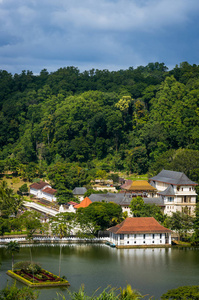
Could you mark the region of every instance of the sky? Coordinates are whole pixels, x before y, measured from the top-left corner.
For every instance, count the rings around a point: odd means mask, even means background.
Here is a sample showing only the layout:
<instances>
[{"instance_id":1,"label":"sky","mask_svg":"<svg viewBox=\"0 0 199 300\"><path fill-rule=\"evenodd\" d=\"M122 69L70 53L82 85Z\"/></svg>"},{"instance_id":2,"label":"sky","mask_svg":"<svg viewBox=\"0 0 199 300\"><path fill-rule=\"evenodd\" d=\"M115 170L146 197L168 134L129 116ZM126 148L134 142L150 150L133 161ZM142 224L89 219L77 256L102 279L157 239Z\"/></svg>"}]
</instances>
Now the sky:
<instances>
[{"instance_id":1,"label":"sky","mask_svg":"<svg viewBox=\"0 0 199 300\"><path fill-rule=\"evenodd\" d=\"M38 75L43 68L52 73L60 68L71 66L77 67L81 72L85 70L98 69L102 70L107 69L112 71L131 67L144 66L151 62L164 63L170 69L185 61L191 64L199 64L199 0L193 0L0 0L0 69L13 73L19 73L23 70L29 70Z\"/></svg>"}]
</instances>

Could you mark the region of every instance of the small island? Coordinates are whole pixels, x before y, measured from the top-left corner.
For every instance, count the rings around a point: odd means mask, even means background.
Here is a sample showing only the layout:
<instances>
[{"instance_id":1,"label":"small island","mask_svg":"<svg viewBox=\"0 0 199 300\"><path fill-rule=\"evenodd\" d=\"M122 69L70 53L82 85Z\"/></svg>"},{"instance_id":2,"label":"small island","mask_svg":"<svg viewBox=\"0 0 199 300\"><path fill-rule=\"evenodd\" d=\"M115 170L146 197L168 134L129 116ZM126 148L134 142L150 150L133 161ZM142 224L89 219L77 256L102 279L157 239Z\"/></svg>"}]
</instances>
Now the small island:
<instances>
[{"instance_id":1,"label":"small island","mask_svg":"<svg viewBox=\"0 0 199 300\"><path fill-rule=\"evenodd\" d=\"M69 282L65 279L58 276L46 270L42 269L40 265L35 263L25 262L20 262L16 264L15 263L13 271L9 270L7 272L8 275L25 284L30 287L49 287L66 286L70 286Z\"/></svg>"}]
</instances>

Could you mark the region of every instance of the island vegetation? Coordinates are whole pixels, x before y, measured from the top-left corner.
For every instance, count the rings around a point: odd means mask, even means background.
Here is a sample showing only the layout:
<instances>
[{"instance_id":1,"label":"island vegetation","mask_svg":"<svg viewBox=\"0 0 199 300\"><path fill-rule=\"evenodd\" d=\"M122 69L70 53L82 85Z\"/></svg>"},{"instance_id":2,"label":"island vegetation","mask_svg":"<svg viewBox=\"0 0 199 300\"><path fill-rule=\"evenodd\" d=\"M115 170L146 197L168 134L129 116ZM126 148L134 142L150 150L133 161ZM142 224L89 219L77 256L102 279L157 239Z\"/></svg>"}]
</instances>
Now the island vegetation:
<instances>
[{"instance_id":1,"label":"island vegetation","mask_svg":"<svg viewBox=\"0 0 199 300\"><path fill-rule=\"evenodd\" d=\"M25 262L22 261L15 264L12 271L10 270L7 271L7 274L12 277L21 282L29 286L30 287L51 287L64 286L68 286L70 285L68 281L56 275L55 275L48 271L43 269L42 268L39 264L33 262L29 262L25 261Z\"/></svg>"}]
</instances>

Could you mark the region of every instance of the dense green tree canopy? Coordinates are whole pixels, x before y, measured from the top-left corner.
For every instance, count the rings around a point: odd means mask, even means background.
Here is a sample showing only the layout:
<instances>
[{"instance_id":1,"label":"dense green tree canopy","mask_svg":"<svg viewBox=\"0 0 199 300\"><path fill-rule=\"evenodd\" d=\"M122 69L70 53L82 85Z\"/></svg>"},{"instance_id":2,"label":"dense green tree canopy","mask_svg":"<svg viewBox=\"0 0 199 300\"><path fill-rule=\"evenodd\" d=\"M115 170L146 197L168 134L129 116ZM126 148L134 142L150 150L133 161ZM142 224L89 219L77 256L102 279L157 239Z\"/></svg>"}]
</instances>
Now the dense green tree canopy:
<instances>
[{"instance_id":1,"label":"dense green tree canopy","mask_svg":"<svg viewBox=\"0 0 199 300\"><path fill-rule=\"evenodd\" d=\"M164 63L150 63L146 66L140 66L135 69L131 67L127 70L112 71L104 70L93 70L81 72L76 67L65 67L51 73L44 69L36 76L30 71L24 71L20 74L11 75L5 70L0 71L0 171L8 170L18 173L25 179L32 180L39 175L49 173L49 177L57 188L61 185L71 190L71 181L65 170L70 169L75 179L73 185L84 185L89 183L88 174L91 170L90 166L108 165L109 170L123 170L135 173L157 172L157 165L182 171L198 180L199 122L199 66L189 64L185 62L169 71ZM53 176L54 164L57 171ZM72 169L68 164L74 164ZM61 179L56 173L61 173ZM183 160L183 165L179 165Z\"/></svg>"},{"instance_id":2,"label":"dense green tree canopy","mask_svg":"<svg viewBox=\"0 0 199 300\"><path fill-rule=\"evenodd\" d=\"M154 204L145 204L143 198L139 196L134 198L133 198L130 205L129 206L132 213L134 217L154 217L157 221L162 222L163 222L164 218L164 216L162 212L160 207Z\"/></svg>"},{"instance_id":3,"label":"dense green tree canopy","mask_svg":"<svg viewBox=\"0 0 199 300\"><path fill-rule=\"evenodd\" d=\"M22 208L22 206L23 200L21 196L15 194L12 188L8 187L7 182L3 181L2 181L0 185L0 208L1 216L5 218L7 218L10 216L16 216L17 213L20 208Z\"/></svg>"},{"instance_id":4,"label":"dense green tree canopy","mask_svg":"<svg viewBox=\"0 0 199 300\"><path fill-rule=\"evenodd\" d=\"M122 220L122 210L121 206L111 202L110 203L102 202L93 202L95 203L91 203L88 207L84 208L79 208L77 211L77 216L78 220L87 220L87 222L91 222L95 225L98 230L104 230L114 225L114 218L117 218L118 220Z\"/></svg>"}]
</instances>

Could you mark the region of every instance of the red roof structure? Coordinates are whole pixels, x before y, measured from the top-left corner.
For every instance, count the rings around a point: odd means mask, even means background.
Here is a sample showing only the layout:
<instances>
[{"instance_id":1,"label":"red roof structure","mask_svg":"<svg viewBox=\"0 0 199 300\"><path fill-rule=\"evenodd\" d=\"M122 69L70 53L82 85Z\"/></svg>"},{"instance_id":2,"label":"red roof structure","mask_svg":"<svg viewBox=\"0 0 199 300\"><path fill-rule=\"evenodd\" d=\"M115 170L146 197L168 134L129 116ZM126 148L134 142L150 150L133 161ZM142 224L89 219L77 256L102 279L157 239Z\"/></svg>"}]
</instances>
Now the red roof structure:
<instances>
[{"instance_id":1,"label":"red roof structure","mask_svg":"<svg viewBox=\"0 0 199 300\"><path fill-rule=\"evenodd\" d=\"M79 204L78 204L75 206L73 207L77 209L78 208L83 207L84 208L90 205L92 202L88 197L85 197L83 201Z\"/></svg>"},{"instance_id":2,"label":"red roof structure","mask_svg":"<svg viewBox=\"0 0 199 300\"><path fill-rule=\"evenodd\" d=\"M48 194L53 195L57 192L57 190L52 188L46 187L47 188L43 189L43 192Z\"/></svg>"},{"instance_id":3,"label":"red roof structure","mask_svg":"<svg viewBox=\"0 0 199 300\"><path fill-rule=\"evenodd\" d=\"M31 188L39 190L43 189L44 187L50 185L48 183L41 181L40 182L31 184L30 187Z\"/></svg>"},{"instance_id":4,"label":"red roof structure","mask_svg":"<svg viewBox=\"0 0 199 300\"><path fill-rule=\"evenodd\" d=\"M127 218L121 223L108 229L111 232L115 234L130 234L149 233L163 233L170 232L172 231L168 229L161 225L152 217L134 217L130 218L131 217Z\"/></svg>"},{"instance_id":5,"label":"red roof structure","mask_svg":"<svg viewBox=\"0 0 199 300\"><path fill-rule=\"evenodd\" d=\"M78 204L77 203L73 201L71 201L66 204L70 205L74 206Z\"/></svg>"},{"instance_id":6,"label":"red roof structure","mask_svg":"<svg viewBox=\"0 0 199 300\"><path fill-rule=\"evenodd\" d=\"M131 180L126 180L126 181L123 185L122 184L120 188L122 189L126 189L125 190L129 187L130 187L133 181Z\"/></svg>"}]
</instances>

